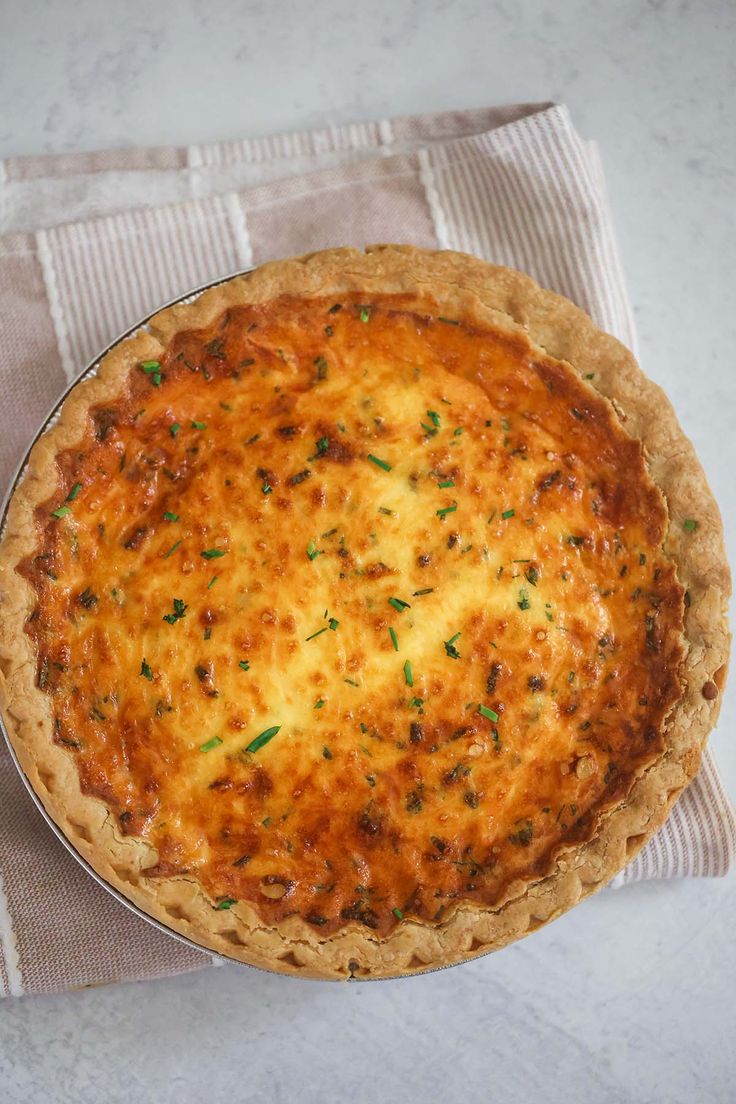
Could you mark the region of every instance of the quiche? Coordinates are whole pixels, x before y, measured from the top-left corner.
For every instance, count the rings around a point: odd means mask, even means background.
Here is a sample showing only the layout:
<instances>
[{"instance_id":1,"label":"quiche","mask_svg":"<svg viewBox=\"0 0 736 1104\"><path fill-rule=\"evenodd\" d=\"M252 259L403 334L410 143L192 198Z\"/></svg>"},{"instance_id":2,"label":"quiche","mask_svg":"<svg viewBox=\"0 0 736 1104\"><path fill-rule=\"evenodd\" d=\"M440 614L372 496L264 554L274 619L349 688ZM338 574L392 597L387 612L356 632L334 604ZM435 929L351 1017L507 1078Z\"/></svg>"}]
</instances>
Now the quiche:
<instances>
[{"instance_id":1,"label":"quiche","mask_svg":"<svg viewBox=\"0 0 736 1104\"><path fill-rule=\"evenodd\" d=\"M662 825L672 804L694 775L719 707L729 643L724 611L730 585L719 514L694 453L662 391L643 376L630 353L572 304L521 274L458 253L381 245L367 250L336 249L262 266L165 310L105 355L95 374L72 388L56 421L39 437L9 503L0 553L0 685L5 725L23 769L54 821L98 874L151 916L216 953L283 973L329 978L397 976L455 963L501 947L552 920L608 881Z\"/></svg>"}]
</instances>

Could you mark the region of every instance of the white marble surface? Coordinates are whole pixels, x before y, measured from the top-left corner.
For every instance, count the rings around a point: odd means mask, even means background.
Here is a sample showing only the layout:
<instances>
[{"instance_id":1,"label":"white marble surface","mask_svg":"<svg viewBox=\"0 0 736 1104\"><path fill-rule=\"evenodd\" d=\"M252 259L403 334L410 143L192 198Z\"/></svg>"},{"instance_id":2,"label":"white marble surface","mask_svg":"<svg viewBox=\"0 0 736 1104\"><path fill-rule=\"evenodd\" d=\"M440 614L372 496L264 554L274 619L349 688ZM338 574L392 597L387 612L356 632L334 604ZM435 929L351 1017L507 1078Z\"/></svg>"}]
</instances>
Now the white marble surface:
<instances>
[{"instance_id":1,"label":"white marble surface","mask_svg":"<svg viewBox=\"0 0 736 1104\"><path fill-rule=\"evenodd\" d=\"M665 385L698 449L724 512L732 558L736 547L736 386L733 361L736 344L736 137L732 112L736 90L736 9L730 0L624 2L375 0L371 4L165 0L155 3L0 1L0 155L144 143L184 143L338 121L513 100L564 100L583 134L600 140L647 372ZM707 1104L734 1101L736 876L722 881L647 885L601 894L533 938L470 966L408 981L345 986L292 981L231 967L157 983L6 1002L0 1009L0 1098L3 1102L242 1101L473 1101ZM736 694L731 690L713 741L730 794L736 794Z\"/></svg>"}]
</instances>

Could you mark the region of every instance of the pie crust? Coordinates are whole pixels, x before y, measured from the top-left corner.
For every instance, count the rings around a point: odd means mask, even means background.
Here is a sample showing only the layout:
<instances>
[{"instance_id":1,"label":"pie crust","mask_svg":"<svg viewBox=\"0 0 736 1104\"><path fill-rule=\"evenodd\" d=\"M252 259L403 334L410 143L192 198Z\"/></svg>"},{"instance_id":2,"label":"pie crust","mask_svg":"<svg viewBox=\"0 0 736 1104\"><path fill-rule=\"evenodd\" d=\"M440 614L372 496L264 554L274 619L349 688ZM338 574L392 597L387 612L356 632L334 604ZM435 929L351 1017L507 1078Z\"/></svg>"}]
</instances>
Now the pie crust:
<instances>
[{"instance_id":1,"label":"pie crust","mask_svg":"<svg viewBox=\"0 0 736 1104\"><path fill-rule=\"evenodd\" d=\"M8 734L24 771L51 816L78 851L108 883L169 928L218 953L260 967L301 976L329 978L398 976L456 963L499 948L547 923L608 882L660 828L677 798L698 771L702 750L717 717L726 673L730 640L724 611L731 588L719 513L697 458L662 390L644 376L628 351L567 300L536 285L529 277L461 254L382 244L365 250L335 249L266 265L206 291L190 303L171 306L155 316L145 330L118 344L104 358L96 375L73 387L57 421L36 441L25 473L10 501L0 548L0 704ZM268 894L261 900L222 897L192 871L170 861L177 847L160 854L134 818L124 830L117 794L106 800L104 778L96 791L87 772L84 786L72 750L76 740L57 740L60 729L43 677L39 686L39 649L32 622L39 598L30 567L44 533L40 519L66 490L58 523L73 509L75 493L61 477L60 460L88 440L97 413L141 385L141 365L159 365L185 334L211 329L230 312L281 303L284 311L342 299L365 323L376 303L387 330L417 318L415 329L429 335L431 326L458 325L465 335L492 335L548 382L551 406L559 400L558 382L575 377L590 408L571 411L585 425L579 430L571 420L570 437L585 452L585 438L602 425L623 450L631 449L632 473L643 457L647 474L632 474L630 483L644 521L656 539L664 596L652 601L662 626L646 638L657 658L643 685L662 684L661 715L643 738L653 749L648 755L630 721L632 757L618 784L616 778L567 837L541 834L549 841L530 867L491 881L495 888L479 900L475 884L460 892L456 886L435 916L428 916L420 893L395 905L383 894L381 912L353 903L330 921L309 922L305 914ZM571 493L583 494L574 474L561 476L575 461L551 452L547 479L567 480ZM450 402L440 413L428 409L422 444L432 449L445 410L462 415ZM345 468L343 483L375 477L391 467L371 453L375 466ZM505 835L497 854L522 853L526 820L518 830ZM538 571L519 557L519 595L537 587ZM570 769L582 780L597 767L598 751L572 759ZM605 511L626 498L627 478L601 494ZM492 719L503 730L503 717L489 705L484 713L470 703L472 721ZM545 687L523 662L518 667L529 694ZM452 644L444 640L448 672L458 682ZM644 663L627 654L629 678L635 682ZM537 760L524 777L528 789L533 770L542 775L546 764ZM457 729L471 734L485 754L478 726ZM562 537L575 554L584 537ZM288 898L293 884L270 879ZM380 831L379 820L361 826L367 835ZM322 644L331 637L331 622L321 625ZM466 791L465 804L472 810L478 795ZM317 443L317 460L333 447ZM205 688L212 672L198 667ZM412 686L411 668L403 667L406 685ZM480 417L470 398L468 417ZM158 677L142 667L145 683ZM325 552L314 545L308 561ZM609 641L600 641L602 665ZM525 596L517 604L522 611L530 607ZM436 524L448 522L440 507ZM463 689L452 684L453 702ZM102 753L92 766L109 763ZM393 606L400 616L408 602ZM405 758L407 745L394 741ZM450 488L452 477L435 483ZM337 475L324 478L334 489ZM624 535L629 517L623 504ZM221 553L214 553L213 576ZM169 569L160 558L162 576Z\"/></svg>"}]
</instances>

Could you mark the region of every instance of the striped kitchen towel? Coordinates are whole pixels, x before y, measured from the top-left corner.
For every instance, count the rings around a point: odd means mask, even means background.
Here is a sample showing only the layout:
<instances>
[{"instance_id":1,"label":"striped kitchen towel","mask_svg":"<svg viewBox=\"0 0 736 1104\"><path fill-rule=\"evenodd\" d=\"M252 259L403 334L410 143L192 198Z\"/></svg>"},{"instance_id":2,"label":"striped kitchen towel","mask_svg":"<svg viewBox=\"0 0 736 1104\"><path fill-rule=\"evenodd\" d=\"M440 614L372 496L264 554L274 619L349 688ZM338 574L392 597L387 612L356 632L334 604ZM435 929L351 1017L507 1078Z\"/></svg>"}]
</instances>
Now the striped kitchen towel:
<instances>
[{"instance_id":1,"label":"striped kitchen towel","mask_svg":"<svg viewBox=\"0 0 736 1104\"><path fill-rule=\"evenodd\" d=\"M337 245L387 241L463 250L527 272L580 305L602 327L633 348L635 339L596 146L579 138L564 107L547 104L504 107L373 122L210 145L16 158L0 163L0 316L2 328L0 443L0 481L4 486L54 399L95 354L140 316L189 288L269 259ZM0 748L0 994L45 993L123 979L148 978L210 966L214 957L184 945L148 925L100 888L63 848L34 807L3 744ZM617 885L640 879L724 874L735 853L736 824L709 754L698 777L681 798L663 829L617 879Z\"/></svg>"}]
</instances>

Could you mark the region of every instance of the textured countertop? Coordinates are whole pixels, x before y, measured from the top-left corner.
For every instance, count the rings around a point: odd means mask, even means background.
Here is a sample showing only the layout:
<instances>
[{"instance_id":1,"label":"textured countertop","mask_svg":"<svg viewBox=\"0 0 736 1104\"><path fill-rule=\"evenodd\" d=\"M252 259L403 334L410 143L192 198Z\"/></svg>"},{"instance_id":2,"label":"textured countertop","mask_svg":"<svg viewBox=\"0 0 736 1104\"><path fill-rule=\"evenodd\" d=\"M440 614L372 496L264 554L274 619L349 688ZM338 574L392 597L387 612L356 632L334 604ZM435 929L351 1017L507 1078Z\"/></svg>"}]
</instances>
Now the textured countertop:
<instances>
[{"instance_id":1,"label":"textured countertop","mask_svg":"<svg viewBox=\"0 0 736 1104\"><path fill-rule=\"evenodd\" d=\"M736 560L736 389L733 361L736 344L736 136L732 111L736 86L736 8L727 0L623 2L560 0L556 3L380 0L359 6L336 0L310 3L164 0L151 4L78 0L72 5L0 0L0 155L139 144L188 143L320 124L507 101L561 100L567 103L582 135L599 139L637 323L641 365L666 388L698 450L724 514L732 561ZM257 1102L481 1101L706 1104L733 1101L736 875L723 880L646 884L601 894L522 943L467 966L406 981L340 985L284 979L231 966L167 981L8 1001L0 1005L0 1099L6 1104L226 1101ZM726 786L736 795L736 684L731 686L713 742Z\"/></svg>"}]
</instances>

